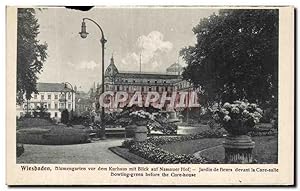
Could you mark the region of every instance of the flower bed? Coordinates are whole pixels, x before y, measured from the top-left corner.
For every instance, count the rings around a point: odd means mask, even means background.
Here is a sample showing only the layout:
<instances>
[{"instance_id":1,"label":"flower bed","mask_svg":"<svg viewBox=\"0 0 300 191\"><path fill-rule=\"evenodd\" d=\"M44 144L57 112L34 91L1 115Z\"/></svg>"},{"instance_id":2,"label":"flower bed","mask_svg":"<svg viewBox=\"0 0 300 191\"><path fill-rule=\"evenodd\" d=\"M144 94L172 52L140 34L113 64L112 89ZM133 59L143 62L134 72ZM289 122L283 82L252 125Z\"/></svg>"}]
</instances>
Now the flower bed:
<instances>
[{"instance_id":1,"label":"flower bed","mask_svg":"<svg viewBox=\"0 0 300 191\"><path fill-rule=\"evenodd\" d=\"M220 162L218 161L213 161L203 157L201 158L197 158L192 155L182 154L177 154L170 152L158 147L160 145L164 145L169 143L186 141L199 139L206 138L221 138L228 133L223 129L216 129L214 130L208 130L197 134L193 134L186 136L161 137L151 137L147 139L147 141L141 143L137 143L132 140L127 140L122 143L122 146L128 148L129 151L154 163L165 164L176 164L180 163L185 164L200 164L213 163L215 164ZM266 132L262 131L256 132L249 132L249 135L254 136L266 136L275 135L276 131L271 130Z\"/></svg>"},{"instance_id":2,"label":"flower bed","mask_svg":"<svg viewBox=\"0 0 300 191\"><path fill-rule=\"evenodd\" d=\"M134 142L133 140L127 140L123 142L122 146L128 148L130 152L131 152L152 162L162 164L199 164L216 163L216 161L210 161L204 157L198 158L192 155L180 154L176 154L165 150L158 147L158 145L161 145L174 142L184 141L205 138L213 138L211 137L218 138L223 137L224 131L217 131L207 130L209 131L204 131L198 134L176 137L152 137L141 143Z\"/></svg>"}]
</instances>

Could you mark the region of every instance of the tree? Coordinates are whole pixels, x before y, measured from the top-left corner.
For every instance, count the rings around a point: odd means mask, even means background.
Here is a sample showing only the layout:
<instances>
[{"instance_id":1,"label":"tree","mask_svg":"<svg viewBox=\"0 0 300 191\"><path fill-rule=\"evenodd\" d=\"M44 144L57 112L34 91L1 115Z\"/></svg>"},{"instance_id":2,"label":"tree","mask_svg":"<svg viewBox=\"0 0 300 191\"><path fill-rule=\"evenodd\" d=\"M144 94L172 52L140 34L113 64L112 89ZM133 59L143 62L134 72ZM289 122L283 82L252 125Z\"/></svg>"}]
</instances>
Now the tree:
<instances>
[{"instance_id":1,"label":"tree","mask_svg":"<svg viewBox=\"0 0 300 191\"><path fill-rule=\"evenodd\" d=\"M206 18L201 19L199 24L192 29L196 37L197 41L195 45L183 48L180 53L187 64L182 76L197 87L201 87L203 95L200 99L208 104L215 101L220 102L231 102L238 99L247 99L252 102L256 102L263 105L272 101L272 97L277 100L278 82L278 10L264 9L253 9L250 10L240 9L235 10L221 10L218 14L214 14Z\"/></svg>"},{"instance_id":2,"label":"tree","mask_svg":"<svg viewBox=\"0 0 300 191\"><path fill-rule=\"evenodd\" d=\"M16 99L19 104L24 101L24 95L27 100L30 99L33 92L37 93L36 85L38 77L37 75L42 71L43 65L47 57L47 44L45 43L41 44L37 37L39 33L39 26L38 21L35 17L35 10L31 8L18 8L17 33L17 97Z\"/></svg>"}]
</instances>

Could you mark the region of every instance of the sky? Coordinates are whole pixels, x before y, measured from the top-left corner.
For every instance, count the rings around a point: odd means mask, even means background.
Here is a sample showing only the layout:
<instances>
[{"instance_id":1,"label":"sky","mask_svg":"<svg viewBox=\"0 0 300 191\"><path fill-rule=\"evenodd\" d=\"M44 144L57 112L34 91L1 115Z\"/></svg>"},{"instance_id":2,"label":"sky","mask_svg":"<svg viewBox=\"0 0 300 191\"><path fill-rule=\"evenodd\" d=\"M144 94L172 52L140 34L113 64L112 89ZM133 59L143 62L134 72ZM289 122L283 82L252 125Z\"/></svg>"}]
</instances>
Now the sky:
<instances>
[{"instance_id":1,"label":"sky","mask_svg":"<svg viewBox=\"0 0 300 191\"><path fill-rule=\"evenodd\" d=\"M219 11L215 9L191 8L140 8L112 8L98 7L85 12L63 8L49 8L36 11L36 17L40 26L40 33L38 37L41 43L46 42L48 45L48 57L42 72L39 77L39 82L69 82L77 87L80 91L87 91L92 87L94 82L101 82L101 33L94 23L86 21L87 32L89 33L88 38L82 39L79 34L81 27L82 18L87 17L96 21L102 27L107 42L105 45L105 69L108 65L113 54L115 64L120 71L139 71L140 67L140 56L141 54L142 72L165 72L166 68L179 60L180 64L184 66L184 62L179 56L179 51L184 47L195 44L196 39L191 29L198 24L201 18L206 17Z\"/></svg>"}]
</instances>

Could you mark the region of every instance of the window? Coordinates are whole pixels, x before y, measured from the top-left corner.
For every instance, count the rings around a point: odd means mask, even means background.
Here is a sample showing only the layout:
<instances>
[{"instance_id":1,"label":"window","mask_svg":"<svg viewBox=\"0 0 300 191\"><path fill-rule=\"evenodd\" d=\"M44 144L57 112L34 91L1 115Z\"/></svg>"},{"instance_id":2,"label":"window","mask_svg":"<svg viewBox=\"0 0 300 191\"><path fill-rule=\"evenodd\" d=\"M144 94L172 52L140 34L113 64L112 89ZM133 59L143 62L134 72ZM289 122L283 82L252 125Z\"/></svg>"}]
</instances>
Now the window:
<instances>
[{"instance_id":1,"label":"window","mask_svg":"<svg viewBox=\"0 0 300 191\"><path fill-rule=\"evenodd\" d=\"M58 99L58 95L56 93L55 98L56 99Z\"/></svg>"},{"instance_id":2,"label":"window","mask_svg":"<svg viewBox=\"0 0 300 191\"><path fill-rule=\"evenodd\" d=\"M48 94L48 100L51 100L51 94Z\"/></svg>"},{"instance_id":3,"label":"window","mask_svg":"<svg viewBox=\"0 0 300 191\"><path fill-rule=\"evenodd\" d=\"M156 91L158 92L159 91L159 87L157 85L156 87Z\"/></svg>"},{"instance_id":4,"label":"window","mask_svg":"<svg viewBox=\"0 0 300 191\"><path fill-rule=\"evenodd\" d=\"M166 81L163 81L163 83L166 83Z\"/></svg>"},{"instance_id":5,"label":"window","mask_svg":"<svg viewBox=\"0 0 300 191\"><path fill-rule=\"evenodd\" d=\"M135 83L135 80L133 80L133 83Z\"/></svg>"},{"instance_id":6,"label":"window","mask_svg":"<svg viewBox=\"0 0 300 191\"><path fill-rule=\"evenodd\" d=\"M149 87L149 91L151 91L151 87Z\"/></svg>"},{"instance_id":7,"label":"window","mask_svg":"<svg viewBox=\"0 0 300 191\"><path fill-rule=\"evenodd\" d=\"M49 102L48 104L48 109L52 108L51 107L51 104Z\"/></svg>"},{"instance_id":8,"label":"window","mask_svg":"<svg viewBox=\"0 0 300 191\"><path fill-rule=\"evenodd\" d=\"M155 81L155 84L157 84L157 81Z\"/></svg>"},{"instance_id":9,"label":"window","mask_svg":"<svg viewBox=\"0 0 300 191\"><path fill-rule=\"evenodd\" d=\"M57 114L57 112L54 113L55 117L59 116Z\"/></svg>"},{"instance_id":10,"label":"window","mask_svg":"<svg viewBox=\"0 0 300 191\"><path fill-rule=\"evenodd\" d=\"M150 83L149 79L148 82L149 83Z\"/></svg>"},{"instance_id":11,"label":"window","mask_svg":"<svg viewBox=\"0 0 300 191\"><path fill-rule=\"evenodd\" d=\"M44 100L44 95L41 95L41 100Z\"/></svg>"},{"instance_id":12,"label":"window","mask_svg":"<svg viewBox=\"0 0 300 191\"><path fill-rule=\"evenodd\" d=\"M115 86L117 87L117 91L119 91L119 86Z\"/></svg>"},{"instance_id":13,"label":"window","mask_svg":"<svg viewBox=\"0 0 300 191\"><path fill-rule=\"evenodd\" d=\"M69 92L68 95L68 99L71 100L72 95L73 94Z\"/></svg>"},{"instance_id":14,"label":"window","mask_svg":"<svg viewBox=\"0 0 300 191\"><path fill-rule=\"evenodd\" d=\"M69 109L71 109L71 103L69 103L68 106Z\"/></svg>"},{"instance_id":15,"label":"window","mask_svg":"<svg viewBox=\"0 0 300 191\"><path fill-rule=\"evenodd\" d=\"M64 103L60 103L60 108L64 108Z\"/></svg>"},{"instance_id":16,"label":"window","mask_svg":"<svg viewBox=\"0 0 300 191\"><path fill-rule=\"evenodd\" d=\"M59 104L55 103L55 109L58 109L58 105Z\"/></svg>"},{"instance_id":17,"label":"window","mask_svg":"<svg viewBox=\"0 0 300 191\"><path fill-rule=\"evenodd\" d=\"M129 80L125 80L126 84L128 81Z\"/></svg>"},{"instance_id":18,"label":"window","mask_svg":"<svg viewBox=\"0 0 300 191\"><path fill-rule=\"evenodd\" d=\"M37 94L34 94L34 99L37 99Z\"/></svg>"}]
</instances>

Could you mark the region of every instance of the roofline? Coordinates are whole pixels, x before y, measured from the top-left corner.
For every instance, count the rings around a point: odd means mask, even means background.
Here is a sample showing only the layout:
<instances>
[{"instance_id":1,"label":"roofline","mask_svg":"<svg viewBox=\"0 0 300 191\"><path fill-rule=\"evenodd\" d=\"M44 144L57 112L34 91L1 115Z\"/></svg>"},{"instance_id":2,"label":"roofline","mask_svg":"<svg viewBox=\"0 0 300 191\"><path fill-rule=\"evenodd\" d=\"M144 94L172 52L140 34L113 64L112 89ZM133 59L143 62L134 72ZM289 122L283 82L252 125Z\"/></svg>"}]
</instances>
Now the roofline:
<instances>
[{"instance_id":1,"label":"roofline","mask_svg":"<svg viewBox=\"0 0 300 191\"><path fill-rule=\"evenodd\" d=\"M177 77L180 75L173 74L163 73L159 73L145 72L129 71L119 71L118 74L127 74L142 75L157 75L172 76Z\"/></svg>"}]
</instances>

